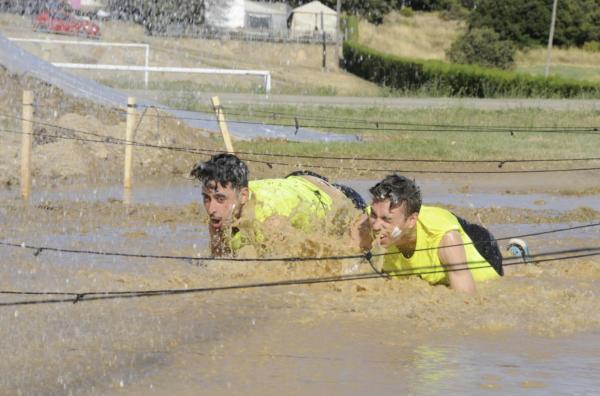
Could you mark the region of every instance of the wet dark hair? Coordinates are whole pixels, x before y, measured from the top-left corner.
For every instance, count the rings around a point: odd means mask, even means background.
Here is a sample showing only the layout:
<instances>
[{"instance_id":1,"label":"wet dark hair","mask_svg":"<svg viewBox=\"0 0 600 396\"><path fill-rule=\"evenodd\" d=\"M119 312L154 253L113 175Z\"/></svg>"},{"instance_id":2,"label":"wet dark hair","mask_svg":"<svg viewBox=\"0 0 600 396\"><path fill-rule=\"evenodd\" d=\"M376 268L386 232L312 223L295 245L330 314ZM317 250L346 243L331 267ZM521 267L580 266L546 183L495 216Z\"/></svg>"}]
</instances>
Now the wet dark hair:
<instances>
[{"instance_id":1,"label":"wet dark hair","mask_svg":"<svg viewBox=\"0 0 600 396\"><path fill-rule=\"evenodd\" d=\"M374 186L369 190L372 195L375 202L389 200L390 202L390 207L396 207L405 202L406 215L408 216L414 213L418 213L420 210L422 202L421 193L419 187L411 180L403 176L396 174L390 174Z\"/></svg>"},{"instance_id":2,"label":"wet dark hair","mask_svg":"<svg viewBox=\"0 0 600 396\"><path fill-rule=\"evenodd\" d=\"M234 154L223 153L212 156L211 159L205 162L200 162L196 164L190 173L190 176L197 178L207 187L214 182L219 184L224 187L231 185L231 188L238 190L241 188L248 187L248 179L249 171L247 165Z\"/></svg>"}]
</instances>

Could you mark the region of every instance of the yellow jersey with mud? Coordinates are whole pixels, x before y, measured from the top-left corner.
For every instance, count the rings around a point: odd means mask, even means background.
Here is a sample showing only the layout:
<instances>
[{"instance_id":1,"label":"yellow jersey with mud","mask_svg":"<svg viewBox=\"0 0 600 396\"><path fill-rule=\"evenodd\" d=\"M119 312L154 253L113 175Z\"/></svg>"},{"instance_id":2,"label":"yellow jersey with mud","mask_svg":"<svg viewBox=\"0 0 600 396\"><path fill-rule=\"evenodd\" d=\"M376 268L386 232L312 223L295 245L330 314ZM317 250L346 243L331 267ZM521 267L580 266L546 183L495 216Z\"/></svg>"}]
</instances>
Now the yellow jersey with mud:
<instances>
[{"instance_id":1,"label":"yellow jersey with mud","mask_svg":"<svg viewBox=\"0 0 600 396\"><path fill-rule=\"evenodd\" d=\"M252 222L254 226L252 230L247 230L254 234L250 238L259 243L263 238L258 226L273 216L278 216L287 218L293 227L306 232L310 231L316 219L324 219L327 213L331 209L333 202L331 197L305 178L298 176L291 176L284 179L268 179L249 181L249 187L250 195L247 207L251 212ZM232 236L230 246L234 252L250 242L247 233L235 232Z\"/></svg>"},{"instance_id":2,"label":"yellow jersey with mud","mask_svg":"<svg viewBox=\"0 0 600 396\"><path fill-rule=\"evenodd\" d=\"M416 232L416 246L414 254L408 259L394 245L386 251L393 254L384 256L383 271L394 274L394 272L418 275L431 284L449 284L448 275L441 263L438 253L438 248L444 235L450 231L458 231L463 241L468 265L474 280L483 281L499 278L498 274L476 249L470 238L461 227L456 217L446 209L436 207L422 206L417 219Z\"/></svg>"}]
</instances>

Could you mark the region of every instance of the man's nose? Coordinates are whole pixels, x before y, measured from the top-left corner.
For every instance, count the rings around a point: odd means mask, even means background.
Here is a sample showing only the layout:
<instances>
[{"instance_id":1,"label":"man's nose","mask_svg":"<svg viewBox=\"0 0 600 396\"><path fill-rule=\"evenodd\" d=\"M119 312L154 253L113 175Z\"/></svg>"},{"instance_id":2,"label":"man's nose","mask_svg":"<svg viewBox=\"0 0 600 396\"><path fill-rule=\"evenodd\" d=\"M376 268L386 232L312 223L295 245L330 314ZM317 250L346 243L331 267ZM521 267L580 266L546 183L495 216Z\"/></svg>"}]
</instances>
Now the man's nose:
<instances>
[{"instance_id":1,"label":"man's nose","mask_svg":"<svg viewBox=\"0 0 600 396\"><path fill-rule=\"evenodd\" d=\"M370 221L371 228L375 231L379 231L381 228L381 223L378 218Z\"/></svg>"},{"instance_id":2,"label":"man's nose","mask_svg":"<svg viewBox=\"0 0 600 396\"><path fill-rule=\"evenodd\" d=\"M207 213L210 215L214 214L217 210L217 206L214 201L210 201L207 205Z\"/></svg>"}]
</instances>

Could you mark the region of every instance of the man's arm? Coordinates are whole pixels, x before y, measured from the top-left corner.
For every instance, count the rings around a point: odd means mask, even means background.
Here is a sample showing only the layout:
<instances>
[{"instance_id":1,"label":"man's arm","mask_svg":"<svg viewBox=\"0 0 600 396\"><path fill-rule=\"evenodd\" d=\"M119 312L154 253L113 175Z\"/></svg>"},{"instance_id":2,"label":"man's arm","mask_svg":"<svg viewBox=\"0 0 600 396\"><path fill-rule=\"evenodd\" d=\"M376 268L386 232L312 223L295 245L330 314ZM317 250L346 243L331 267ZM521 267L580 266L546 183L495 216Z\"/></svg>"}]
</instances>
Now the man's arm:
<instances>
[{"instance_id":1,"label":"man's arm","mask_svg":"<svg viewBox=\"0 0 600 396\"><path fill-rule=\"evenodd\" d=\"M464 243L458 231L450 231L445 234L440 243L438 253L441 263L448 272L448 276L450 283L450 287L455 290L469 293L475 291L475 283L467 263Z\"/></svg>"}]
</instances>

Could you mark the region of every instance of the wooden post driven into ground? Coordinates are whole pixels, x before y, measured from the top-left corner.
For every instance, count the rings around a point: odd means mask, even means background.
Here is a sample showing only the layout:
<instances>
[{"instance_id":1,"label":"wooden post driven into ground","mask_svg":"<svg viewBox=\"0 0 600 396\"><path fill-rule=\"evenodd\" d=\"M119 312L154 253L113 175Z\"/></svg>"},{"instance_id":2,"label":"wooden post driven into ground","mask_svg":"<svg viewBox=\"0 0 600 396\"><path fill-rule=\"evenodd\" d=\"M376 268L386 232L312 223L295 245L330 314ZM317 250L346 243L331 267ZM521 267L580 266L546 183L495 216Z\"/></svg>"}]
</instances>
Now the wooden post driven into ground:
<instances>
[{"instance_id":1,"label":"wooden post driven into ground","mask_svg":"<svg viewBox=\"0 0 600 396\"><path fill-rule=\"evenodd\" d=\"M124 203L128 204L131 196L132 180L132 161L133 147L132 143L134 139L136 116L136 98L132 97L129 97L127 107L126 132L125 161L124 159Z\"/></svg>"},{"instance_id":2,"label":"wooden post driven into ground","mask_svg":"<svg viewBox=\"0 0 600 396\"><path fill-rule=\"evenodd\" d=\"M223 110L220 103L219 97L215 96L211 100L223 138L228 153L234 154L234 150L224 115Z\"/></svg>"},{"instance_id":3,"label":"wooden post driven into ground","mask_svg":"<svg viewBox=\"0 0 600 396\"><path fill-rule=\"evenodd\" d=\"M28 201L31 193L31 183L32 150L33 130L33 106L34 96L32 91L23 91L22 127L21 169L21 179L20 183L21 189L21 195L23 200Z\"/></svg>"}]
</instances>

